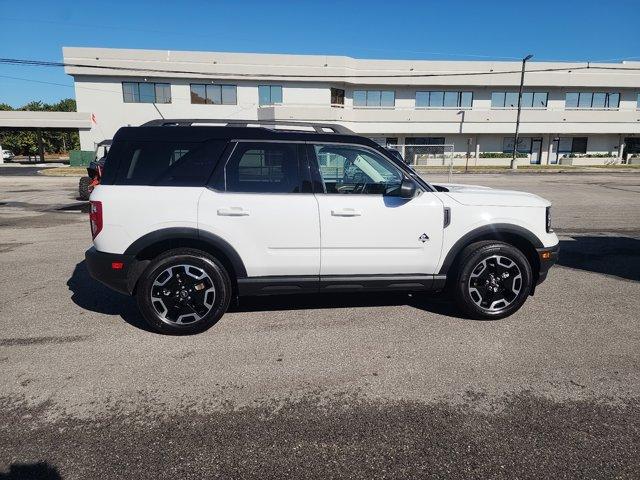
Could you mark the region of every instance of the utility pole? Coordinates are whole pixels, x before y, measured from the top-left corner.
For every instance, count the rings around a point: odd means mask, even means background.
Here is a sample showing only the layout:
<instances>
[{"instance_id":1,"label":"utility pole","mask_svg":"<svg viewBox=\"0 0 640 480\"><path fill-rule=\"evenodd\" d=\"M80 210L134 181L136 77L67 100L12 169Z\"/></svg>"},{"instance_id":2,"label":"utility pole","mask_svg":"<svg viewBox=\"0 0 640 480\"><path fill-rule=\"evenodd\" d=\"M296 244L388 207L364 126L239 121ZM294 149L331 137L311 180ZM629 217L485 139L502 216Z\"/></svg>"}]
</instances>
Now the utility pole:
<instances>
[{"instance_id":1,"label":"utility pole","mask_svg":"<svg viewBox=\"0 0 640 480\"><path fill-rule=\"evenodd\" d=\"M470 155L471 142L472 140L471 138L467 138L467 150L466 154L465 173L469 172L468 171L468 166Z\"/></svg>"},{"instance_id":2,"label":"utility pole","mask_svg":"<svg viewBox=\"0 0 640 480\"><path fill-rule=\"evenodd\" d=\"M518 138L519 128L521 109L521 104L523 89L525 72L526 62L534 56L530 54L523 58L522 62L521 79L519 89L518 101L517 108L517 114L513 148L511 164L511 169L517 169L517 165L516 161Z\"/></svg>"}]
</instances>

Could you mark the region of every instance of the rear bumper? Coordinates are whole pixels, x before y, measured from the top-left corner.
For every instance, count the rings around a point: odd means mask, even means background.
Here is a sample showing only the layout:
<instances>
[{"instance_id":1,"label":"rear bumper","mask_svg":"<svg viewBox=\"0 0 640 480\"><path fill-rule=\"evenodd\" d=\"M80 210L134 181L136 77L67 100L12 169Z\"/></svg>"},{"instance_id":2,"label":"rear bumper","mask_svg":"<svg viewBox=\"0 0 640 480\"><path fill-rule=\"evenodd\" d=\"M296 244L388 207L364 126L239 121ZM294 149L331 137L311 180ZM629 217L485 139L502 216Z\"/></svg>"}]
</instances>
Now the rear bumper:
<instances>
[{"instance_id":1,"label":"rear bumper","mask_svg":"<svg viewBox=\"0 0 640 480\"><path fill-rule=\"evenodd\" d=\"M537 283L538 284L542 283L546 278L549 270L558 260L560 247L559 249L559 243L551 247L548 247L536 249L538 253L538 257L540 262L540 266Z\"/></svg>"},{"instance_id":2,"label":"rear bumper","mask_svg":"<svg viewBox=\"0 0 640 480\"><path fill-rule=\"evenodd\" d=\"M132 255L116 254L101 252L92 247L85 252L85 259L87 268L91 277L99 281L112 289L124 294L131 295L142 270L148 262L140 262ZM121 264L121 268L117 268Z\"/></svg>"}]
</instances>

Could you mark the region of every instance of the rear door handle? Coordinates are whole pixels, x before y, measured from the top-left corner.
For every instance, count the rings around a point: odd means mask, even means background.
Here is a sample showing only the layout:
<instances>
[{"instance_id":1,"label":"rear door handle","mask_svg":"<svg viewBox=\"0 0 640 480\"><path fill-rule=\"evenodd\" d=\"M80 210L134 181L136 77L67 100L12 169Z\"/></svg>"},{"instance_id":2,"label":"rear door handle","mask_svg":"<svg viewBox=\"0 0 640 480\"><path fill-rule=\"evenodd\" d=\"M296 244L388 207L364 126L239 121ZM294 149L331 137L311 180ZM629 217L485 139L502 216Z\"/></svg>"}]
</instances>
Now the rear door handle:
<instances>
[{"instance_id":1,"label":"rear door handle","mask_svg":"<svg viewBox=\"0 0 640 480\"><path fill-rule=\"evenodd\" d=\"M351 208L345 208L341 209L331 210L331 216L350 217L361 216L362 214L360 210L358 210Z\"/></svg>"},{"instance_id":2,"label":"rear door handle","mask_svg":"<svg viewBox=\"0 0 640 480\"><path fill-rule=\"evenodd\" d=\"M250 214L249 210L245 209L242 207L227 207L225 208L221 208L217 210L218 216L247 216Z\"/></svg>"}]
</instances>

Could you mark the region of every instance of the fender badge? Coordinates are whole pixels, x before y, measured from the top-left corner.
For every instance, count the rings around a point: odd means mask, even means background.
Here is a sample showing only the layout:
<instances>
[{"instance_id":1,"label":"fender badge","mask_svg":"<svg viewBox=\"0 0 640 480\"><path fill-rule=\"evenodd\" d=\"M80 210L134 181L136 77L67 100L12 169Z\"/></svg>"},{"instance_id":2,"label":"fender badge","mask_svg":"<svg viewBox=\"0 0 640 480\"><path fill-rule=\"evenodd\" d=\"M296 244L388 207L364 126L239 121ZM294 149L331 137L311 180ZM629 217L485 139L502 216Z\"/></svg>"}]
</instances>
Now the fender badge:
<instances>
[{"instance_id":1,"label":"fender badge","mask_svg":"<svg viewBox=\"0 0 640 480\"><path fill-rule=\"evenodd\" d=\"M430 239L426 233L423 233L419 238L420 241L424 243L425 242Z\"/></svg>"}]
</instances>

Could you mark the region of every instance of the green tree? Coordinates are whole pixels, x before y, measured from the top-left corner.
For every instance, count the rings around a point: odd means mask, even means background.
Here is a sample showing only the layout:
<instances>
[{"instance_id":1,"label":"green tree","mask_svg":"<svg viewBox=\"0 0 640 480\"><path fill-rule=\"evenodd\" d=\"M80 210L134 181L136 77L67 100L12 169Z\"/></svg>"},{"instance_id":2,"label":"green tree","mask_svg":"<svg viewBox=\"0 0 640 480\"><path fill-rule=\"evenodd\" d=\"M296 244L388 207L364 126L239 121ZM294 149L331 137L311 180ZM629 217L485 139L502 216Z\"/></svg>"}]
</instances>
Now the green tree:
<instances>
[{"instance_id":1,"label":"green tree","mask_svg":"<svg viewBox=\"0 0 640 480\"><path fill-rule=\"evenodd\" d=\"M37 132L29 131L18 131L14 130L0 129L0 144L3 148L11 150L18 155L33 155L37 153L38 149ZM67 151L80 148L78 131L62 131L44 130L42 133L45 152L50 153L63 153ZM12 108L11 106L4 103L0 103L0 110L5 111L19 110L20 111L55 111L72 112L76 111L76 100L68 98L53 104L48 104L41 101L32 101L17 109Z\"/></svg>"},{"instance_id":2,"label":"green tree","mask_svg":"<svg viewBox=\"0 0 640 480\"><path fill-rule=\"evenodd\" d=\"M74 112L76 111L76 103L75 99L67 98L69 99L64 99L53 105L55 111Z\"/></svg>"}]
</instances>

